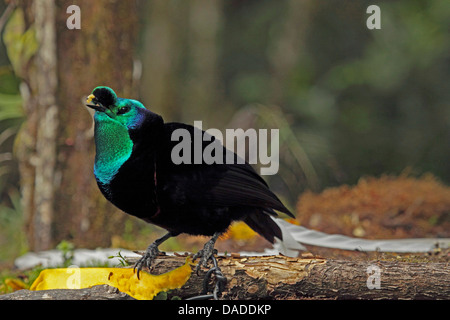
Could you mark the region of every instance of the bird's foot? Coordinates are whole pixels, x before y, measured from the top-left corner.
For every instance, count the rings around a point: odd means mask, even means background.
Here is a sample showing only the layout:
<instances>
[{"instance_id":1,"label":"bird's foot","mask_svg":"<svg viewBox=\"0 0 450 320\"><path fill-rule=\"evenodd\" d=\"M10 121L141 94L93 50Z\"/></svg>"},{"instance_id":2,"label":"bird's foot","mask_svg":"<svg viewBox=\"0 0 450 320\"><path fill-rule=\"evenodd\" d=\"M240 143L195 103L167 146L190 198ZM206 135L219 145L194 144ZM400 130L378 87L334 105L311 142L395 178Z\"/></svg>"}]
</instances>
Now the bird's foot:
<instances>
[{"instance_id":1,"label":"bird's foot","mask_svg":"<svg viewBox=\"0 0 450 320\"><path fill-rule=\"evenodd\" d=\"M217 239L219 235L214 235L204 246L204 248L197 252L193 257L193 261L194 261L199 258L200 258L200 260L195 269L195 271L197 274L201 267L207 267L208 261L213 258L214 254L217 254L217 250L214 249L214 246Z\"/></svg>"},{"instance_id":2,"label":"bird's foot","mask_svg":"<svg viewBox=\"0 0 450 320\"><path fill-rule=\"evenodd\" d=\"M212 249L211 251L203 249L198 252L193 257L193 261L194 261L199 258L201 258L196 266L195 271L197 274L201 267L205 267L206 268L208 264L208 261L213 259L215 254L217 254L217 250L213 248Z\"/></svg>"},{"instance_id":3,"label":"bird's foot","mask_svg":"<svg viewBox=\"0 0 450 320\"><path fill-rule=\"evenodd\" d=\"M219 296L226 286L227 280L218 266L217 260L214 256L214 249L213 253L210 257L213 263L213 267L207 271L204 277L203 282L203 289L201 295L189 298L186 300L204 300L214 298L212 299L218 300ZM208 290L208 286L211 278L214 273L214 277L215 283L214 288L211 294L207 294ZM201 265L201 261L197 266Z\"/></svg>"},{"instance_id":4,"label":"bird's foot","mask_svg":"<svg viewBox=\"0 0 450 320\"><path fill-rule=\"evenodd\" d=\"M198 252L193 256L193 261L199 258L201 258L196 267L195 271L197 274L201 267L207 267L208 262L210 259L213 263L213 267L206 272L203 282L203 291L201 296L196 297L192 298L193 300L198 299L208 299L213 298L217 300L219 295L223 290L226 284L227 280L218 266L217 261L214 255L216 255L217 251L214 247L216 241L220 234L221 233L216 233L204 246L204 248ZM214 274L215 280L215 286L212 295L205 295L208 291L208 284L211 278L212 274Z\"/></svg>"},{"instance_id":5,"label":"bird's foot","mask_svg":"<svg viewBox=\"0 0 450 320\"><path fill-rule=\"evenodd\" d=\"M144 254L137 262L134 267L133 270L137 270L137 276L139 280L139 274L143 267L144 267L150 270L150 268L156 257L159 255L160 251L158 250L158 246L168 239L174 235L170 232L156 240L151 244L149 245Z\"/></svg>"},{"instance_id":6,"label":"bird's foot","mask_svg":"<svg viewBox=\"0 0 450 320\"><path fill-rule=\"evenodd\" d=\"M221 270L218 266L216 258L212 254L211 259L213 262L214 266L207 272L203 281L203 292L201 293L206 294L208 291L208 286L209 278L210 280L212 274L214 274L215 278L215 286L213 291L213 295L212 295L215 300L218 300L218 296L224 289L226 285L227 281L226 277L223 274Z\"/></svg>"},{"instance_id":7,"label":"bird's foot","mask_svg":"<svg viewBox=\"0 0 450 320\"><path fill-rule=\"evenodd\" d=\"M137 270L137 276L139 280L139 275L140 271L144 268L146 268L150 270L150 268L155 259L159 254L160 252L158 248L158 244L156 243L152 243L146 250L143 256L138 260L134 266L133 270Z\"/></svg>"}]
</instances>

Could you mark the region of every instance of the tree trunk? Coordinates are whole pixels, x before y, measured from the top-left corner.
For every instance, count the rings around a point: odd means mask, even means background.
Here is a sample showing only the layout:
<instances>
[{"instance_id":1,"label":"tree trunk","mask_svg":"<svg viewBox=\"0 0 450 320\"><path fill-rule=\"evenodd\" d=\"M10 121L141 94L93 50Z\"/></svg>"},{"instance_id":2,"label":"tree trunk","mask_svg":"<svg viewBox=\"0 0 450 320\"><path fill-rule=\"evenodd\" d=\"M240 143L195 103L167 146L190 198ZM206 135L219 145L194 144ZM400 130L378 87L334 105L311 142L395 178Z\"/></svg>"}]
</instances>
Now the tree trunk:
<instances>
[{"instance_id":1,"label":"tree trunk","mask_svg":"<svg viewBox=\"0 0 450 320\"><path fill-rule=\"evenodd\" d=\"M201 1L197 0L176 2L161 0L155 0L150 2L145 2L145 10L143 10L144 24L142 35L140 55L142 62L142 82L146 86L141 88L141 98L143 102L169 121L179 121L191 124L201 116L203 120L224 120L220 115L225 113L219 106L223 103L218 79L219 75L219 43L222 20L222 0Z\"/></svg>"},{"instance_id":2,"label":"tree trunk","mask_svg":"<svg viewBox=\"0 0 450 320\"><path fill-rule=\"evenodd\" d=\"M306 46L308 26L310 13L313 3L308 0L304 1L290 0L286 2L287 8L286 17L283 22L283 26L275 44L271 51L269 51L269 60L271 67L271 92L270 103L281 106L286 105L286 91L290 89L289 85L295 73L296 67L301 58Z\"/></svg>"},{"instance_id":3,"label":"tree trunk","mask_svg":"<svg viewBox=\"0 0 450 320\"><path fill-rule=\"evenodd\" d=\"M146 84L141 90L140 95L144 104L152 107L156 112L160 114L164 111L163 116L173 121L177 121L181 120L177 106L179 102L177 70L180 68L180 58L178 54L182 49L182 37L180 31L177 27L178 23L183 26L185 17L184 11L186 10L187 2L174 2L163 0L145 1L144 19L145 17L142 35L142 47L140 56L144 67L142 71L142 82Z\"/></svg>"},{"instance_id":4,"label":"tree trunk","mask_svg":"<svg viewBox=\"0 0 450 320\"><path fill-rule=\"evenodd\" d=\"M27 232L29 241L37 251L49 248L52 242L52 225L54 217L54 194L55 188L57 132L59 125L58 115L60 111L56 105L57 71L55 17L55 3L51 0L42 0L39 4L25 1L18 10L23 10L28 21L33 21L36 38L39 47L33 59L29 63L27 72L23 74L26 85L22 93L25 103L25 109L27 113L27 121L21 133L18 148L19 167L21 174L22 203L24 212L28 220L29 232Z\"/></svg>"},{"instance_id":5,"label":"tree trunk","mask_svg":"<svg viewBox=\"0 0 450 320\"><path fill-rule=\"evenodd\" d=\"M84 99L97 85L109 85L121 96L131 96L133 81L133 58L138 25L136 1L89 1L85 0L71 1L57 1L53 0L29 1L20 1L20 7L24 12L29 27L35 28L39 47L24 73L24 97L27 120L19 136L17 152L21 176L22 205L27 221L27 233L30 250L42 250L50 248L63 239L75 238L82 242L76 244L89 246L93 241L97 245L109 245L111 236L108 232L122 225L125 215L106 202L98 190L92 173L94 154L94 146L92 126L93 122L84 106ZM69 30L65 24L70 15L66 11L71 4L79 5L81 12L81 29Z\"/></svg>"},{"instance_id":6,"label":"tree trunk","mask_svg":"<svg viewBox=\"0 0 450 320\"><path fill-rule=\"evenodd\" d=\"M223 121L222 117L218 116L219 107L221 102L218 78L218 44L219 42L218 37L221 26L222 18L222 0L209 0L209 1L195 0L189 1L188 16L188 28L187 39L189 51L188 55L187 70L188 77L184 80L183 86L185 101L183 107L180 111L183 112L182 120L190 124L201 116L204 120L208 119Z\"/></svg>"}]
</instances>

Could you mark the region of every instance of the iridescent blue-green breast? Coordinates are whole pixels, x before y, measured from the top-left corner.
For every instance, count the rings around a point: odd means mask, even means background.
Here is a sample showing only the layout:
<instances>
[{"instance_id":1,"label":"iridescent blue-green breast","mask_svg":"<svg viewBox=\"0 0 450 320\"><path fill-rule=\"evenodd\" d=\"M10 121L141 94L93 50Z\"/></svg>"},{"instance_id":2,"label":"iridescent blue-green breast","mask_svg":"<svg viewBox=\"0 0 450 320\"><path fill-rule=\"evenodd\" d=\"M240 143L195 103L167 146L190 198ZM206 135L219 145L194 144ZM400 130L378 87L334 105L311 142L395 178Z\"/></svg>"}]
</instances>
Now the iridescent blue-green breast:
<instances>
[{"instance_id":1,"label":"iridescent blue-green breast","mask_svg":"<svg viewBox=\"0 0 450 320\"><path fill-rule=\"evenodd\" d=\"M109 184L123 164L128 160L132 153L133 147L133 142L130 137L127 128L117 123L113 120L103 113L96 113L95 118L95 138L96 152L94 168L94 173L97 180L103 184Z\"/></svg>"}]
</instances>

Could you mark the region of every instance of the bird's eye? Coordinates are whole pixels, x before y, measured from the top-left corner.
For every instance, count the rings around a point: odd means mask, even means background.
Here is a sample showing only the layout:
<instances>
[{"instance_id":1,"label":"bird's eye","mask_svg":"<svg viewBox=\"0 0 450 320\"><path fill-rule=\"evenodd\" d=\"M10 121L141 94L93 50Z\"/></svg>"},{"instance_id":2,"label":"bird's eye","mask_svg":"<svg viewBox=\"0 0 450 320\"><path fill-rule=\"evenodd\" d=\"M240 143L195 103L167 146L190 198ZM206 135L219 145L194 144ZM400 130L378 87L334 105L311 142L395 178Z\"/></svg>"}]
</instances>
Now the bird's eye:
<instances>
[{"instance_id":1,"label":"bird's eye","mask_svg":"<svg viewBox=\"0 0 450 320\"><path fill-rule=\"evenodd\" d=\"M130 107L129 106L125 106L120 108L119 109L117 113L117 115L121 115L127 113L130 109Z\"/></svg>"}]
</instances>

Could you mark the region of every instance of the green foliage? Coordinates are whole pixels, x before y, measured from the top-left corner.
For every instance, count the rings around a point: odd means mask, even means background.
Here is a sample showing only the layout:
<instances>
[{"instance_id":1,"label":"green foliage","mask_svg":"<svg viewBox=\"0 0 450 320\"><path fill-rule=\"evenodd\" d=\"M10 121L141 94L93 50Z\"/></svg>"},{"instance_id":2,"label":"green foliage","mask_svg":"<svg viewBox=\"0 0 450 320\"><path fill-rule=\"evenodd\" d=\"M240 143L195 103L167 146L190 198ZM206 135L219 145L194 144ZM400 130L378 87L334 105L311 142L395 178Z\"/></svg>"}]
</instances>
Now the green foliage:
<instances>
[{"instance_id":1,"label":"green foliage","mask_svg":"<svg viewBox=\"0 0 450 320\"><path fill-rule=\"evenodd\" d=\"M34 55L38 49L39 45L36 39L36 32L34 27L26 28L24 14L21 8L16 8L10 18L4 29L3 38L4 44L6 45L8 56L15 73L19 76L24 76L25 68L28 62Z\"/></svg>"},{"instance_id":2,"label":"green foliage","mask_svg":"<svg viewBox=\"0 0 450 320\"><path fill-rule=\"evenodd\" d=\"M337 112L333 128L328 139L333 147L330 151L337 159L349 182L355 182L360 176L368 173L378 175L384 172L399 172L409 165L422 172L431 171L448 181L450 177L448 166L441 166L450 156L449 149L441 147L448 143L449 131L448 123L449 115L448 102L450 97L449 66L450 39L448 35L450 12L449 2L435 1L398 1L390 3L383 3L382 8L383 21L382 29L372 32L362 47L361 56L335 65L330 69L321 82L322 89L334 96L334 108Z\"/></svg>"},{"instance_id":3,"label":"green foliage","mask_svg":"<svg viewBox=\"0 0 450 320\"><path fill-rule=\"evenodd\" d=\"M260 108L261 117L277 122L270 96L278 93L277 105L286 125L279 125L280 131L291 138L283 140L280 158L290 159L294 150L303 151L293 158L297 160L281 162L280 174L289 177L279 187L292 201L294 193L314 188L309 180L301 177L314 172L320 188L343 183L354 183L363 175L379 175L383 173L398 173L410 166L421 172L431 171L446 181L450 181L450 167L445 164L450 156L448 145L450 135L448 102L450 98L449 64L450 40L448 31L450 27L450 3L446 1L403 1L382 1L376 4L381 8L382 30L367 30L365 20L368 16L365 11L370 2L317 1L305 8L305 23L289 14L293 2L257 2L234 9L248 13L241 17L233 12L225 18L238 24L225 27L230 31L240 28L239 32L226 32L226 43L237 43L242 46L233 50L233 45L225 49L224 62L226 72L225 83L229 85L228 97L235 106L256 102L266 107ZM288 50L280 52L275 61L271 61L277 46L285 45L284 41L289 43ZM296 55L289 69L281 69L292 54ZM269 80L278 74L283 74L275 87ZM296 30L282 28L286 23L304 29ZM258 23L260 36L251 32ZM287 7L286 11L278 8L271 11L276 6ZM267 15L255 17L255 12ZM301 179L291 179L291 174ZM312 163L308 170L305 163Z\"/></svg>"},{"instance_id":4,"label":"green foliage","mask_svg":"<svg viewBox=\"0 0 450 320\"><path fill-rule=\"evenodd\" d=\"M23 217L20 202L18 168L13 156L13 147L15 138L24 119L24 115L21 103L23 103L19 94L5 94L0 91L0 247L3 247L0 251L0 260L19 255L26 249L26 242L25 235L21 232L23 224ZM2 245L8 243L8 245Z\"/></svg>"},{"instance_id":5,"label":"green foliage","mask_svg":"<svg viewBox=\"0 0 450 320\"><path fill-rule=\"evenodd\" d=\"M124 258L120 251L116 254L118 255L115 255L108 257L109 259L118 258L119 260L119 266L124 267L131 265L128 262L125 257Z\"/></svg>"},{"instance_id":6,"label":"green foliage","mask_svg":"<svg viewBox=\"0 0 450 320\"><path fill-rule=\"evenodd\" d=\"M63 256L63 267L68 267L73 264L74 252L75 248L74 244L68 241L64 240L63 240L55 247L59 250L60 250Z\"/></svg>"},{"instance_id":7,"label":"green foliage","mask_svg":"<svg viewBox=\"0 0 450 320\"><path fill-rule=\"evenodd\" d=\"M22 230L24 220L20 203L18 167L13 155L14 142L18 132L25 118L25 114L22 105L22 99L19 92L19 85L20 81L14 73L13 69L19 74L26 63L37 49L37 44L34 38L34 31L30 29L26 32L23 12L17 10L10 18L3 31L3 39L9 55L11 66L5 65L0 65L0 248L0 261L10 259L23 253L26 249L26 238Z\"/></svg>"},{"instance_id":8,"label":"green foliage","mask_svg":"<svg viewBox=\"0 0 450 320\"><path fill-rule=\"evenodd\" d=\"M19 94L5 94L0 92L0 121L23 119L24 115L22 107L22 100Z\"/></svg>"},{"instance_id":9,"label":"green foliage","mask_svg":"<svg viewBox=\"0 0 450 320\"><path fill-rule=\"evenodd\" d=\"M153 299L154 300L167 300L168 297L167 292L163 291L159 292Z\"/></svg>"},{"instance_id":10,"label":"green foliage","mask_svg":"<svg viewBox=\"0 0 450 320\"><path fill-rule=\"evenodd\" d=\"M20 202L20 196L17 189L12 188L2 196L4 200L0 203L0 261L6 261L12 257L16 257L26 251L26 238L23 232L21 232L23 225L23 217Z\"/></svg>"}]
</instances>

